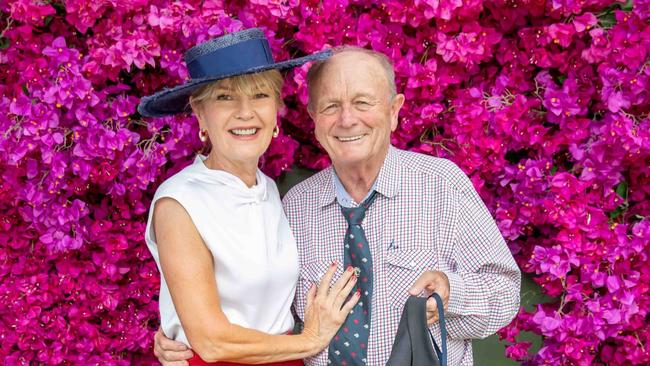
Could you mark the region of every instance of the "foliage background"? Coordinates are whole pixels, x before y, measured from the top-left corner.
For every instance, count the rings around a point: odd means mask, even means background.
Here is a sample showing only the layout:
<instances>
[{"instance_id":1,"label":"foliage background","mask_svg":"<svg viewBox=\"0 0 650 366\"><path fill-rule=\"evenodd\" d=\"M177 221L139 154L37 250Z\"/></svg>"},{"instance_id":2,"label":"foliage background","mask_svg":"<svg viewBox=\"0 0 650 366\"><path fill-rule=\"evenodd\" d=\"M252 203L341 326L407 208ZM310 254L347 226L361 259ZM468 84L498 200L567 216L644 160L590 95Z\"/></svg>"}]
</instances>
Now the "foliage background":
<instances>
[{"instance_id":1,"label":"foliage background","mask_svg":"<svg viewBox=\"0 0 650 366\"><path fill-rule=\"evenodd\" d=\"M152 333L157 327L158 273L142 239L150 198L160 182L186 165L200 148L195 120L187 116L144 120L134 110L140 97L187 79L181 52L202 41L246 27L262 26L269 37L277 60L343 44L356 44L386 53L395 63L398 88L408 98L392 143L398 147L449 158L458 164L470 177L495 217L519 264L552 300L522 312L499 334L508 345L505 355L521 362L538 365L648 365L649 322L650 160L649 30L650 1L621 2L590 0L417 0L376 2L359 0L148 1L88 0L50 1L0 1L0 191L0 358L5 365L34 364L117 365L150 364ZM282 133L265 155L262 169L277 178L293 166L318 170L330 164L314 138L306 111L305 67L289 74L284 92L287 108L281 112ZM530 354L522 330L542 336L541 350Z\"/></svg>"}]
</instances>

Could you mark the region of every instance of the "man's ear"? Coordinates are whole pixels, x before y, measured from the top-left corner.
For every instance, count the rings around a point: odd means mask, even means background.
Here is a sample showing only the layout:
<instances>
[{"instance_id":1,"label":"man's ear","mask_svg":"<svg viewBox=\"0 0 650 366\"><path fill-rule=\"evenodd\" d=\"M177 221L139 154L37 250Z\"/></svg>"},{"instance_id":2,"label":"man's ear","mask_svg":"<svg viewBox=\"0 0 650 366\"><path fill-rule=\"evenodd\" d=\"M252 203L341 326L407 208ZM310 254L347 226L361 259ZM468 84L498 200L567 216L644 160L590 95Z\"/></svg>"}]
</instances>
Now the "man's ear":
<instances>
[{"instance_id":1,"label":"man's ear","mask_svg":"<svg viewBox=\"0 0 650 366\"><path fill-rule=\"evenodd\" d=\"M312 105L310 101L307 106L307 110L308 114L312 120L313 121L315 121L315 113L313 103Z\"/></svg>"},{"instance_id":2,"label":"man's ear","mask_svg":"<svg viewBox=\"0 0 650 366\"><path fill-rule=\"evenodd\" d=\"M403 94L398 94L392 99L391 104L391 131L395 131L398 125L398 118L399 112L404 104L405 98Z\"/></svg>"}]
</instances>

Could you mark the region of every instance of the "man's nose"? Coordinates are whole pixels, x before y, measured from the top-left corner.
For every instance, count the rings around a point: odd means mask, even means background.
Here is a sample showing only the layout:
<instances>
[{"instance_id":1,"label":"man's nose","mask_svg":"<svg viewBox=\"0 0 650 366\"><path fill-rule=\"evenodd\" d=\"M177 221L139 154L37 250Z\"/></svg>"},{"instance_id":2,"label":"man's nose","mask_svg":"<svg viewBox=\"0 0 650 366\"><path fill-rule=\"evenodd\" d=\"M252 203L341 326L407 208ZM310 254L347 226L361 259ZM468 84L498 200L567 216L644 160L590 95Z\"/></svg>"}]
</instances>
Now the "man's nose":
<instances>
[{"instance_id":1,"label":"man's nose","mask_svg":"<svg viewBox=\"0 0 650 366\"><path fill-rule=\"evenodd\" d=\"M252 119L254 115L251 103L248 99L249 98L240 98L238 105L238 109L237 111L236 118L242 120L248 120Z\"/></svg>"},{"instance_id":2,"label":"man's nose","mask_svg":"<svg viewBox=\"0 0 650 366\"><path fill-rule=\"evenodd\" d=\"M353 110L352 110L351 106L347 105L343 105L341 109L340 122L341 127L349 127L353 126L356 122L356 117Z\"/></svg>"}]
</instances>

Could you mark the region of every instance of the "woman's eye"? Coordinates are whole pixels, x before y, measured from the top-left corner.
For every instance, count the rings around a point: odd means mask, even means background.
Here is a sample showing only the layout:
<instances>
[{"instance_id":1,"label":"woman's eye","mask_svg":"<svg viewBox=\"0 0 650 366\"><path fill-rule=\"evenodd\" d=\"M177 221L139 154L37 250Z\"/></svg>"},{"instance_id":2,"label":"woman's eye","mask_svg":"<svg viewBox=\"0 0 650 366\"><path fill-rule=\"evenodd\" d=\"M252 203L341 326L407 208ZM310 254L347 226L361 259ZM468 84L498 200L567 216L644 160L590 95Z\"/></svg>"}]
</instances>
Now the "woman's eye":
<instances>
[{"instance_id":1,"label":"woman's eye","mask_svg":"<svg viewBox=\"0 0 650 366\"><path fill-rule=\"evenodd\" d=\"M227 100L232 100L232 96L227 94L219 94L218 96L217 94L216 100L226 101Z\"/></svg>"},{"instance_id":2,"label":"woman's eye","mask_svg":"<svg viewBox=\"0 0 650 366\"><path fill-rule=\"evenodd\" d=\"M270 96L268 94L264 93L258 93L254 95L255 100L256 99L260 99L267 98Z\"/></svg>"}]
</instances>

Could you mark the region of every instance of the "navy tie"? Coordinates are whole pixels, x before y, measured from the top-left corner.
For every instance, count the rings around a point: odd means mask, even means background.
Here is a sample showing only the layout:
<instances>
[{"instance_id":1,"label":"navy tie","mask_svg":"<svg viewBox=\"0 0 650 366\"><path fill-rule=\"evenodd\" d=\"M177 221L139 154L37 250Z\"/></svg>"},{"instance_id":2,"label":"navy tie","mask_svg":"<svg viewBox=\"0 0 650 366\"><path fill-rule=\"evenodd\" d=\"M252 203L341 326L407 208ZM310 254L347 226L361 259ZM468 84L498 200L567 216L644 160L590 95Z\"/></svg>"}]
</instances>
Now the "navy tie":
<instances>
[{"instance_id":1,"label":"navy tie","mask_svg":"<svg viewBox=\"0 0 650 366\"><path fill-rule=\"evenodd\" d=\"M348 227L344 242L345 246L344 253L344 267L353 266L358 276L357 286L360 293L360 299L330 344L328 354L330 364L343 366L362 365L366 364L368 338L370 329L371 309L371 304L373 285L372 260L368 242L361 224L365 216L367 210L374 200L376 193L374 190L369 197L359 206L354 208L341 207L342 212L348 223Z\"/></svg>"}]
</instances>

